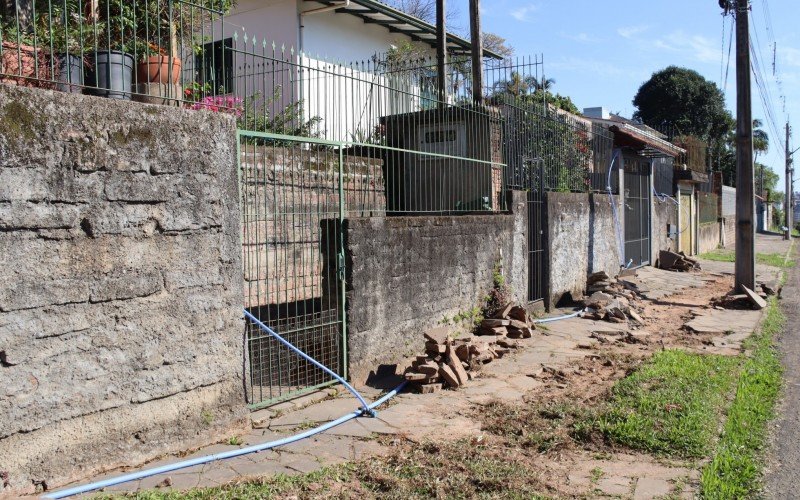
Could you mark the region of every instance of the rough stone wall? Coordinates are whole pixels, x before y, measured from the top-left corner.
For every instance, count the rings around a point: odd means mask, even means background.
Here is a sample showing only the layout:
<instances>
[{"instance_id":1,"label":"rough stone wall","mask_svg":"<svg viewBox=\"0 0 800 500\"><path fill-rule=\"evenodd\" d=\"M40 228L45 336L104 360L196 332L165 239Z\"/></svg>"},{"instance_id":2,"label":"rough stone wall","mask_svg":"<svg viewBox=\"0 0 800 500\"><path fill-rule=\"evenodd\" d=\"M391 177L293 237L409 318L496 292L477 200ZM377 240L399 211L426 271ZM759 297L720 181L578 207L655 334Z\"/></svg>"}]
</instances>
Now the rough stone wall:
<instances>
[{"instance_id":1,"label":"rough stone wall","mask_svg":"<svg viewBox=\"0 0 800 500\"><path fill-rule=\"evenodd\" d=\"M0 471L8 474L5 494L20 494L53 487L121 465L141 463L158 455L212 442L244 424L242 306L234 122L228 116L33 89L0 85L0 460Z\"/></svg>"},{"instance_id":2,"label":"rough stone wall","mask_svg":"<svg viewBox=\"0 0 800 500\"><path fill-rule=\"evenodd\" d=\"M720 223L716 222L704 223L698 226L698 238L699 252L700 254L717 249L720 245Z\"/></svg>"},{"instance_id":3,"label":"rough stone wall","mask_svg":"<svg viewBox=\"0 0 800 500\"><path fill-rule=\"evenodd\" d=\"M527 261L526 244L527 216L524 193L514 193L512 206L518 210L511 214L486 215L350 218L345 221L347 265L348 340L351 377L357 381L364 381L381 365L396 365L406 357L424 351L423 330L440 325L441 321L480 306L493 284L493 267L500 261L517 300L524 303L527 292Z\"/></svg>"},{"instance_id":4,"label":"rough stone wall","mask_svg":"<svg viewBox=\"0 0 800 500\"><path fill-rule=\"evenodd\" d=\"M619 271L620 262L618 241L612 208L607 194L590 195L579 193L569 193L547 192L546 197L547 225L548 237L547 245L549 260L549 292L546 298L546 306L550 309L556 306L565 294L572 293L579 296L585 290L587 278L590 273L604 271L613 276ZM618 196L613 198L618 204Z\"/></svg>"},{"instance_id":5,"label":"rough stone wall","mask_svg":"<svg viewBox=\"0 0 800 500\"><path fill-rule=\"evenodd\" d=\"M652 216L651 235L652 261L653 265L657 265L660 251L676 251L677 247L678 209L676 203L670 199L665 199L662 201L653 197ZM669 232L671 227L672 233Z\"/></svg>"}]
</instances>

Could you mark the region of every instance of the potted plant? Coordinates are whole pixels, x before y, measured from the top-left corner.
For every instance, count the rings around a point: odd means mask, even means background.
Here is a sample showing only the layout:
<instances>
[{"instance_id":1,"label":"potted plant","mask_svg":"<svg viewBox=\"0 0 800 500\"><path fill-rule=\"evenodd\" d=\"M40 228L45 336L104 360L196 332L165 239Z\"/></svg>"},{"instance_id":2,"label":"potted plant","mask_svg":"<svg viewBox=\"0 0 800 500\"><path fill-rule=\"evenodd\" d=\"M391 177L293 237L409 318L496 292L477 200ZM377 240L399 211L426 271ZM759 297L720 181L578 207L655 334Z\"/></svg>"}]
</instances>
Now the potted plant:
<instances>
[{"instance_id":1,"label":"potted plant","mask_svg":"<svg viewBox=\"0 0 800 500\"><path fill-rule=\"evenodd\" d=\"M91 36L96 40L95 49L91 52L92 62L90 69L86 76L87 87L84 92L88 94L117 99L130 100L132 95L133 75L135 60L131 51L135 48L136 36L134 28L136 24L135 8L132 3L115 0L98 0L96 11L89 17L94 19ZM104 21L97 21L102 17Z\"/></svg>"},{"instance_id":2,"label":"potted plant","mask_svg":"<svg viewBox=\"0 0 800 500\"><path fill-rule=\"evenodd\" d=\"M84 77L88 67L84 52L96 46L95 34L104 31L104 24L99 22L89 22L79 9L78 0L66 0L52 7L52 14L48 16L48 22L39 30L43 33L49 33L53 62L54 78L57 90L74 93L82 92L84 84Z\"/></svg>"},{"instance_id":3,"label":"potted plant","mask_svg":"<svg viewBox=\"0 0 800 500\"><path fill-rule=\"evenodd\" d=\"M32 87L46 86L51 77L51 73L47 55L42 46L42 39L37 37L34 20L31 15L27 15L25 9L21 9L18 13L4 11L0 23L0 82Z\"/></svg>"}]
</instances>

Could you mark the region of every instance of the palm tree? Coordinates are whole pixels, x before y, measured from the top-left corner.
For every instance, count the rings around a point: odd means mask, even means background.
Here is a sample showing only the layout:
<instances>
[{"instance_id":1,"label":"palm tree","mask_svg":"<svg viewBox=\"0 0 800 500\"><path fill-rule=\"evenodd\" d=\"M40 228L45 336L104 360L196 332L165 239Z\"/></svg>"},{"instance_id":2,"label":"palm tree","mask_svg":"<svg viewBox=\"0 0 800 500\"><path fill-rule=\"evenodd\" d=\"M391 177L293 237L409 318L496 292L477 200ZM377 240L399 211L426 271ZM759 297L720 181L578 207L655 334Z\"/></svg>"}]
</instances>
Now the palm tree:
<instances>
[{"instance_id":1,"label":"palm tree","mask_svg":"<svg viewBox=\"0 0 800 500\"><path fill-rule=\"evenodd\" d=\"M754 161L756 161L759 154L762 153L766 153L769 149L769 137L766 131L762 130L763 122L759 119L754 119L752 124L753 128L753 148L755 156Z\"/></svg>"},{"instance_id":2,"label":"palm tree","mask_svg":"<svg viewBox=\"0 0 800 500\"><path fill-rule=\"evenodd\" d=\"M534 87L535 91L549 91L556 82L554 78L545 78L543 75L540 80L534 79Z\"/></svg>"},{"instance_id":3,"label":"palm tree","mask_svg":"<svg viewBox=\"0 0 800 500\"><path fill-rule=\"evenodd\" d=\"M511 74L509 79L497 81L494 86L496 90L501 93L516 96L524 96L536 90L538 82L536 78L530 76L524 77L518 72L514 71Z\"/></svg>"}]
</instances>

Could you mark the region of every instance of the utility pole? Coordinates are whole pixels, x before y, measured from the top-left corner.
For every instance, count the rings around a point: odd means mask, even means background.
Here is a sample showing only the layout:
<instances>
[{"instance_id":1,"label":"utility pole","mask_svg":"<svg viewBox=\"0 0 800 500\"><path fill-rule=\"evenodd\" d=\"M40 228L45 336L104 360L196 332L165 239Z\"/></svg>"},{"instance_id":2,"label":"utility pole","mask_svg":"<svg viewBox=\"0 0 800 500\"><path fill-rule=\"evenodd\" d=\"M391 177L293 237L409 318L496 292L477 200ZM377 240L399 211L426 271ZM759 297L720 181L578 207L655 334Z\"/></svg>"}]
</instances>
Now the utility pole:
<instances>
[{"instance_id":1,"label":"utility pole","mask_svg":"<svg viewBox=\"0 0 800 500\"><path fill-rule=\"evenodd\" d=\"M753 152L750 49L749 44L749 0L735 0L736 36L737 110L736 153L737 157L736 212L736 253L735 272L736 286L755 289L755 253L754 242L755 238L754 217L754 175Z\"/></svg>"},{"instance_id":2,"label":"utility pole","mask_svg":"<svg viewBox=\"0 0 800 500\"><path fill-rule=\"evenodd\" d=\"M472 73L472 87L473 101L477 104L481 104L483 100L483 49L480 13L480 0L470 0L469 5L471 43Z\"/></svg>"},{"instance_id":3,"label":"utility pole","mask_svg":"<svg viewBox=\"0 0 800 500\"><path fill-rule=\"evenodd\" d=\"M447 74L446 70L447 60L447 43L446 20L446 0L436 0L436 28L437 44L436 48L437 58L437 67L439 103L440 109L444 109L446 103L447 93Z\"/></svg>"},{"instance_id":4,"label":"utility pole","mask_svg":"<svg viewBox=\"0 0 800 500\"><path fill-rule=\"evenodd\" d=\"M785 214L785 224L784 239L788 241L791 237L792 229L792 207L791 203L792 197L792 170L791 166L792 162L789 143L791 131L788 121L785 128L786 132L785 155L785 180L786 188L784 208Z\"/></svg>"}]
</instances>

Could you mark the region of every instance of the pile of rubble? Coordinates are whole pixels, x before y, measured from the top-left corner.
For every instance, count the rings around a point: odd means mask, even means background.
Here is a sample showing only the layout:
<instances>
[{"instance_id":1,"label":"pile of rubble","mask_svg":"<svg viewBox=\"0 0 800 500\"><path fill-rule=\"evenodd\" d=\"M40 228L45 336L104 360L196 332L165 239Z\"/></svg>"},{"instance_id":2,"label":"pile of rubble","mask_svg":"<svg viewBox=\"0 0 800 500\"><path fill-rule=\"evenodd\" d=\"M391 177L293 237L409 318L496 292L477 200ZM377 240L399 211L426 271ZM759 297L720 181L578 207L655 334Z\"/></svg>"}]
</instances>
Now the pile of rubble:
<instances>
[{"instance_id":1,"label":"pile of rubble","mask_svg":"<svg viewBox=\"0 0 800 500\"><path fill-rule=\"evenodd\" d=\"M462 338L454 338L450 327L439 327L424 332L426 354L416 358L404 374L405 379L415 384L422 393L436 392L445 387L456 389L465 385L483 365L503 356L512 350L521 347L516 339L531 338L535 327L526 310L520 306L508 305L494 318L483 319L475 335Z\"/></svg>"},{"instance_id":2,"label":"pile of rubble","mask_svg":"<svg viewBox=\"0 0 800 500\"><path fill-rule=\"evenodd\" d=\"M663 250L659 254L659 259L658 263L660 269L683 272L692 271L698 271L702 268L697 260L687 256L682 252L677 253Z\"/></svg>"},{"instance_id":3,"label":"pile of rubble","mask_svg":"<svg viewBox=\"0 0 800 500\"><path fill-rule=\"evenodd\" d=\"M639 324L643 325L644 321L640 314L641 307L636 304L640 299L636 285L621 278L611 278L606 272L598 272L589 276L587 283L587 291L590 295L581 301L585 308L583 314L584 318L620 323L626 322L630 319ZM628 271L627 274L635 275L635 271Z\"/></svg>"}]
</instances>

